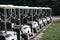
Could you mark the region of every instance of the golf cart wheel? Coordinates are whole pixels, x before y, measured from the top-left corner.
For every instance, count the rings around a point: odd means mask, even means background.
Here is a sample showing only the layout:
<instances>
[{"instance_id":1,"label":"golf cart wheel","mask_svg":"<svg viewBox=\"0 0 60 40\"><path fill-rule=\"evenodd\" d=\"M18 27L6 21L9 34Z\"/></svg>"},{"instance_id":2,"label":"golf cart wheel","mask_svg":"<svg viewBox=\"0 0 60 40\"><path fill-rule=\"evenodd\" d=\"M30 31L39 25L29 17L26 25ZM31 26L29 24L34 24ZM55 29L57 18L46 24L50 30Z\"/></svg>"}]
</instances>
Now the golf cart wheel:
<instances>
[{"instance_id":1,"label":"golf cart wheel","mask_svg":"<svg viewBox=\"0 0 60 40\"><path fill-rule=\"evenodd\" d=\"M33 35L34 31L32 28L31 35L32 37L34 34Z\"/></svg>"},{"instance_id":2,"label":"golf cart wheel","mask_svg":"<svg viewBox=\"0 0 60 40\"><path fill-rule=\"evenodd\" d=\"M28 34L25 34L24 36L24 40L29 40L29 38Z\"/></svg>"},{"instance_id":3,"label":"golf cart wheel","mask_svg":"<svg viewBox=\"0 0 60 40\"><path fill-rule=\"evenodd\" d=\"M13 38L12 40L14 40Z\"/></svg>"},{"instance_id":4,"label":"golf cart wheel","mask_svg":"<svg viewBox=\"0 0 60 40\"><path fill-rule=\"evenodd\" d=\"M44 23L44 26L46 26L46 23Z\"/></svg>"},{"instance_id":5,"label":"golf cart wheel","mask_svg":"<svg viewBox=\"0 0 60 40\"><path fill-rule=\"evenodd\" d=\"M42 25L40 25L40 29L42 29Z\"/></svg>"},{"instance_id":6,"label":"golf cart wheel","mask_svg":"<svg viewBox=\"0 0 60 40\"><path fill-rule=\"evenodd\" d=\"M0 36L0 40L6 40L4 36Z\"/></svg>"},{"instance_id":7,"label":"golf cart wheel","mask_svg":"<svg viewBox=\"0 0 60 40\"><path fill-rule=\"evenodd\" d=\"M36 32L37 34L37 29L36 28L33 29L35 34Z\"/></svg>"},{"instance_id":8,"label":"golf cart wheel","mask_svg":"<svg viewBox=\"0 0 60 40\"><path fill-rule=\"evenodd\" d=\"M49 24L49 21L47 21L47 24Z\"/></svg>"}]
</instances>

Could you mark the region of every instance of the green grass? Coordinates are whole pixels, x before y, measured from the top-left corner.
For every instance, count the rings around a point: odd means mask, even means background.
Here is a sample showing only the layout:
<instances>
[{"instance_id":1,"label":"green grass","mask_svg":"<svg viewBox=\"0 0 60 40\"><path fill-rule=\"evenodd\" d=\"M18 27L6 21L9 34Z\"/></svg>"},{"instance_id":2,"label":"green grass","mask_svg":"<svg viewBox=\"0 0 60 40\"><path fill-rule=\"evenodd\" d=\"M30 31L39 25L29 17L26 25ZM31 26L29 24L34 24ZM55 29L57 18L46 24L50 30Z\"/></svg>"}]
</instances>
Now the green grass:
<instances>
[{"instance_id":1,"label":"green grass","mask_svg":"<svg viewBox=\"0 0 60 40\"><path fill-rule=\"evenodd\" d=\"M60 20L56 21L55 21L51 24L53 25L51 25L47 28L48 29L44 31L43 38L38 39L41 40L60 40Z\"/></svg>"}]
</instances>

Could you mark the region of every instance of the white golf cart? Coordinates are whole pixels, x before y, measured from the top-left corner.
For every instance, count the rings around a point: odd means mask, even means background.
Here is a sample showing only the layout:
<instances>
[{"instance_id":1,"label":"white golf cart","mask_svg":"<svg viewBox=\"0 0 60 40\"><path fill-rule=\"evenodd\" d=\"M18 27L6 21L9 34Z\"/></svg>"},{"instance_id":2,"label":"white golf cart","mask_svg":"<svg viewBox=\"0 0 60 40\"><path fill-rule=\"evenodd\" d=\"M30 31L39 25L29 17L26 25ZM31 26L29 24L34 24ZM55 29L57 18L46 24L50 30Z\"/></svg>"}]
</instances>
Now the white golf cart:
<instances>
[{"instance_id":1,"label":"white golf cart","mask_svg":"<svg viewBox=\"0 0 60 40\"><path fill-rule=\"evenodd\" d=\"M48 25L52 20L51 21L52 17L51 15L52 11L51 13L52 9L48 7L44 7L43 9L45 10L45 14L47 22Z\"/></svg>"},{"instance_id":2,"label":"white golf cart","mask_svg":"<svg viewBox=\"0 0 60 40\"><path fill-rule=\"evenodd\" d=\"M37 33L39 29L39 25L37 21L34 20L35 15L34 17L35 13L35 10L38 9L34 7L30 7L29 12L29 14L28 19L29 19L27 23L30 25L33 30L34 33Z\"/></svg>"},{"instance_id":3,"label":"white golf cart","mask_svg":"<svg viewBox=\"0 0 60 40\"><path fill-rule=\"evenodd\" d=\"M45 25L43 25L42 14L41 16L42 12L42 7L37 7L35 14L36 14L36 18L35 18L39 25L40 29Z\"/></svg>"},{"instance_id":4,"label":"white golf cart","mask_svg":"<svg viewBox=\"0 0 60 40\"><path fill-rule=\"evenodd\" d=\"M0 40L16 40L16 34L15 36L16 32L12 31L7 31L7 33L4 32L6 31L0 31Z\"/></svg>"},{"instance_id":5,"label":"white golf cart","mask_svg":"<svg viewBox=\"0 0 60 40\"><path fill-rule=\"evenodd\" d=\"M5 25L4 24L5 28L4 26L5 30L2 31L1 29L0 33L0 40L15 40L15 32L13 31L7 31L7 27L6 23L8 22L7 15L8 14L7 10L12 9L13 5L0 5L0 9L2 9L4 17L4 21L3 21ZM1 11L0 10L0 12L1 12Z\"/></svg>"},{"instance_id":6,"label":"white golf cart","mask_svg":"<svg viewBox=\"0 0 60 40\"><path fill-rule=\"evenodd\" d=\"M22 6L24 7L19 6L15 6L15 8L18 10L16 10L19 15L18 14L19 18L18 17L19 21L19 25L21 26L20 33L23 39L24 38L25 39L26 38L26 40L28 40L30 35L33 35L31 30L32 30L30 26L25 22L28 20L25 20L27 16L26 14L27 12L28 7ZM26 36L27 36L28 37L26 37Z\"/></svg>"}]
</instances>

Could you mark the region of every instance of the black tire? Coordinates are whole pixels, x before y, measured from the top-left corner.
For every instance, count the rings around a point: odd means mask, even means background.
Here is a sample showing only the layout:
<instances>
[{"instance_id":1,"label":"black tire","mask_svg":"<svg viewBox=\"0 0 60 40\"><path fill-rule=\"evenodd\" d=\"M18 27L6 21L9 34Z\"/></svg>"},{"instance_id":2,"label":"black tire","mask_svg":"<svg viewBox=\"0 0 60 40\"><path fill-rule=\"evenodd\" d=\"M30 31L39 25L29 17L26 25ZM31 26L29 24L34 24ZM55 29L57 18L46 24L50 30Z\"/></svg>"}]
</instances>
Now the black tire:
<instances>
[{"instance_id":1,"label":"black tire","mask_svg":"<svg viewBox=\"0 0 60 40\"><path fill-rule=\"evenodd\" d=\"M45 26L46 26L45 22L44 25Z\"/></svg>"},{"instance_id":2,"label":"black tire","mask_svg":"<svg viewBox=\"0 0 60 40\"><path fill-rule=\"evenodd\" d=\"M0 40L6 40L4 36L0 36Z\"/></svg>"},{"instance_id":3,"label":"black tire","mask_svg":"<svg viewBox=\"0 0 60 40\"><path fill-rule=\"evenodd\" d=\"M30 40L28 38L28 34L23 34L21 35L24 40Z\"/></svg>"},{"instance_id":4,"label":"black tire","mask_svg":"<svg viewBox=\"0 0 60 40\"><path fill-rule=\"evenodd\" d=\"M47 24L49 24L49 21L47 21Z\"/></svg>"},{"instance_id":5,"label":"black tire","mask_svg":"<svg viewBox=\"0 0 60 40\"><path fill-rule=\"evenodd\" d=\"M40 25L40 29L42 29L42 25Z\"/></svg>"},{"instance_id":6,"label":"black tire","mask_svg":"<svg viewBox=\"0 0 60 40\"><path fill-rule=\"evenodd\" d=\"M13 38L12 40L14 40Z\"/></svg>"},{"instance_id":7,"label":"black tire","mask_svg":"<svg viewBox=\"0 0 60 40\"><path fill-rule=\"evenodd\" d=\"M33 29L35 34L36 32L37 34L37 29L36 28Z\"/></svg>"},{"instance_id":8,"label":"black tire","mask_svg":"<svg viewBox=\"0 0 60 40\"><path fill-rule=\"evenodd\" d=\"M24 40L29 40L28 37L27 33L24 37Z\"/></svg>"},{"instance_id":9,"label":"black tire","mask_svg":"<svg viewBox=\"0 0 60 40\"><path fill-rule=\"evenodd\" d=\"M34 30L32 28L31 35L32 36L33 36Z\"/></svg>"}]
</instances>

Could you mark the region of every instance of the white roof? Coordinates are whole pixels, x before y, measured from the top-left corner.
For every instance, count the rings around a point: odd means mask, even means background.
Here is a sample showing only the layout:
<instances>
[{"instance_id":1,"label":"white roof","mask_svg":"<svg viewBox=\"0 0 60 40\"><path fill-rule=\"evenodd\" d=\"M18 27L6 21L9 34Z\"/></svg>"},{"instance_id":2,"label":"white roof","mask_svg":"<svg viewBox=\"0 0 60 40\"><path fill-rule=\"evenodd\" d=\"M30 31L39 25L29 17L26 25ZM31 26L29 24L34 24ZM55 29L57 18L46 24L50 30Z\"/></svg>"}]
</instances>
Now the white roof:
<instances>
[{"instance_id":1,"label":"white roof","mask_svg":"<svg viewBox=\"0 0 60 40\"><path fill-rule=\"evenodd\" d=\"M15 8L24 9L28 9L28 6L20 6L8 5L0 5L0 8L5 9L17 9Z\"/></svg>"},{"instance_id":2,"label":"white roof","mask_svg":"<svg viewBox=\"0 0 60 40\"><path fill-rule=\"evenodd\" d=\"M19 9L50 9L52 8L46 7L32 7L24 6L20 6L8 5L0 5L0 8L7 9L14 9L18 8Z\"/></svg>"},{"instance_id":3,"label":"white roof","mask_svg":"<svg viewBox=\"0 0 60 40\"><path fill-rule=\"evenodd\" d=\"M42 9L50 9L52 8L46 7L42 7Z\"/></svg>"},{"instance_id":4,"label":"white roof","mask_svg":"<svg viewBox=\"0 0 60 40\"><path fill-rule=\"evenodd\" d=\"M13 8L13 5L0 5L0 8L6 9L10 9Z\"/></svg>"},{"instance_id":5,"label":"white roof","mask_svg":"<svg viewBox=\"0 0 60 40\"><path fill-rule=\"evenodd\" d=\"M19 8L19 9L39 9L38 7L28 7L28 6L14 6L14 8ZM42 9L40 8L40 9Z\"/></svg>"},{"instance_id":6,"label":"white roof","mask_svg":"<svg viewBox=\"0 0 60 40\"><path fill-rule=\"evenodd\" d=\"M26 6L14 6L14 8L19 8L19 9L28 7Z\"/></svg>"}]
</instances>

